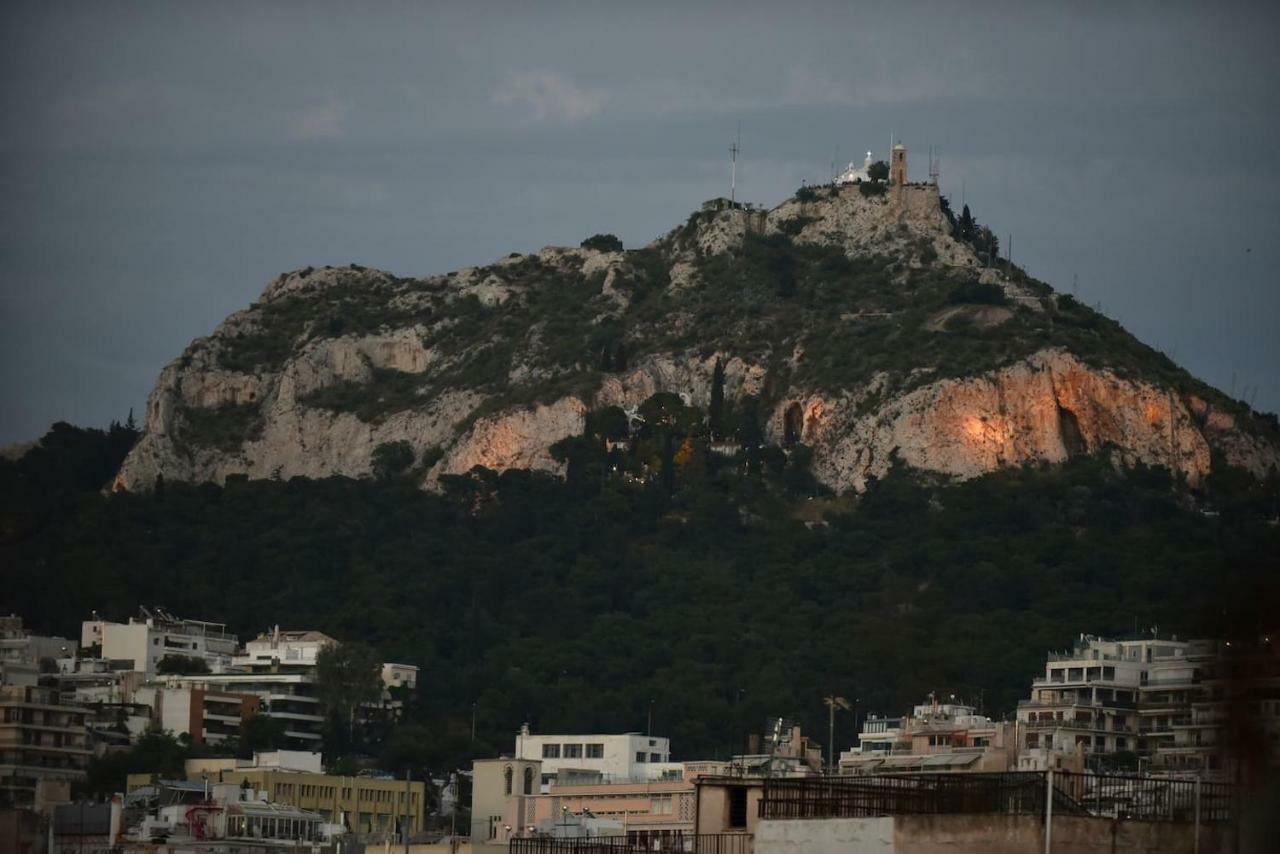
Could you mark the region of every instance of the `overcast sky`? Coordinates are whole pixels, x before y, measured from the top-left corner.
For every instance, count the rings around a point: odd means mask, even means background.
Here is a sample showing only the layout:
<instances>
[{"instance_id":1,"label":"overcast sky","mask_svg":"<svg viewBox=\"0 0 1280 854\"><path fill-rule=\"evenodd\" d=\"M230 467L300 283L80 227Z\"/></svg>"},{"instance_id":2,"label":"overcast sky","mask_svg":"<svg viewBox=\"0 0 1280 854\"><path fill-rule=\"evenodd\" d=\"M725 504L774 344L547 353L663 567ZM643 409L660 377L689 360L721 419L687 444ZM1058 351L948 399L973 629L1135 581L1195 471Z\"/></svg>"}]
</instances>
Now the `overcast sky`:
<instances>
[{"instance_id":1,"label":"overcast sky","mask_svg":"<svg viewBox=\"0 0 1280 854\"><path fill-rule=\"evenodd\" d=\"M0 12L0 443L36 438L56 419L94 427L142 407L161 368L230 312L244 307L281 271L311 265L359 263L406 275L440 272L609 231L638 246L680 222L705 199L728 193L728 145L742 122L739 198L773 206L806 180L827 180L833 158L860 160L868 148L883 156L892 132L908 144L913 174L924 175L929 145L940 148L943 191L1013 243L1013 259L1049 283L1095 305L1209 381L1272 412L1279 407L1280 131L1280 4L1098 4L634 3L9 3Z\"/></svg>"}]
</instances>

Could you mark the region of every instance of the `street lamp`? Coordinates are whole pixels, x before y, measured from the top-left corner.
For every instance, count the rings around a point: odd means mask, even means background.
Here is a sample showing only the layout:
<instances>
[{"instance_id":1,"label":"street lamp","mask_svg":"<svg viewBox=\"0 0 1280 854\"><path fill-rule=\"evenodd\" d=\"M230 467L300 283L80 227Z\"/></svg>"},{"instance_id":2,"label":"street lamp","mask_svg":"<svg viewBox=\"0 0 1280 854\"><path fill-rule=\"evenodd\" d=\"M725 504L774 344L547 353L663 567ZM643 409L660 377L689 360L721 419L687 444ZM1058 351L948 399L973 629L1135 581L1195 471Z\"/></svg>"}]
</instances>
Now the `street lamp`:
<instances>
[{"instance_id":1,"label":"street lamp","mask_svg":"<svg viewBox=\"0 0 1280 854\"><path fill-rule=\"evenodd\" d=\"M834 719L836 710L848 710L852 707L847 700L833 694L824 698L824 704L828 706L829 712L829 744L828 775L834 775L835 771Z\"/></svg>"}]
</instances>

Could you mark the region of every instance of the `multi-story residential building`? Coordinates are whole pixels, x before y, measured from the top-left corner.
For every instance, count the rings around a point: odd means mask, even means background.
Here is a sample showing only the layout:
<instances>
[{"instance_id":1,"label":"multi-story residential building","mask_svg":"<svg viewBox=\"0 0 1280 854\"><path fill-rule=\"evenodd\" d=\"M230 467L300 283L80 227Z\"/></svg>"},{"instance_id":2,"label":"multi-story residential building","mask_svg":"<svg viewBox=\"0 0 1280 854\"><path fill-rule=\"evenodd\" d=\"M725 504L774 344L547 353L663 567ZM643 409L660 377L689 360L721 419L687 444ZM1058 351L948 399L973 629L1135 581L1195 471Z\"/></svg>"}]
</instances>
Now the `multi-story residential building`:
<instances>
[{"instance_id":1,"label":"multi-story residential building","mask_svg":"<svg viewBox=\"0 0 1280 854\"><path fill-rule=\"evenodd\" d=\"M244 648L231 662L235 670L260 674L302 674L313 680L320 654L325 648L337 646L340 642L324 633L313 630L285 631L276 626L271 630L246 643ZM392 693L393 688L416 689L418 668L414 665L383 663L379 672L385 689L379 702L364 704L360 711L360 720L367 722L377 719L397 719L403 711L403 700Z\"/></svg>"},{"instance_id":2,"label":"multi-story residential building","mask_svg":"<svg viewBox=\"0 0 1280 854\"><path fill-rule=\"evenodd\" d=\"M1063 766L1064 761L1079 768L1121 753L1133 761L1150 762L1149 769L1167 771L1209 767L1207 756L1189 762L1181 758L1196 754L1190 733L1198 727L1194 708L1205 691L1205 675L1219 655L1222 646L1217 641L1146 638L1112 641L1082 634L1070 652L1049 654L1044 675L1033 681L1031 698L1019 702L1018 719L1023 729L1019 769L1030 770Z\"/></svg>"},{"instance_id":3,"label":"multi-story residential building","mask_svg":"<svg viewBox=\"0 0 1280 854\"><path fill-rule=\"evenodd\" d=\"M540 761L540 788L544 793L562 772L574 772L580 775L596 775L607 781L640 781L658 779L680 779L683 775L683 764L670 761L669 739L633 733L613 735L550 735L532 734L526 724L516 737L515 758Z\"/></svg>"},{"instance_id":4,"label":"multi-story residential building","mask_svg":"<svg viewBox=\"0 0 1280 854\"><path fill-rule=\"evenodd\" d=\"M938 702L931 697L930 702L914 706L910 715L897 718L870 716L864 723L857 748L842 753L838 764L841 775L881 773L981 771L1006 771L1014 765L1017 751L1016 724L995 721L989 717L977 713L973 706L955 702Z\"/></svg>"},{"instance_id":5,"label":"multi-story residential building","mask_svg":"<svg viewBox=\"0 0 1280 854\"><path fill-rule=\"evenodd\" d=\"M270 632L265 632L245 644L243 650L234 657L232 663L238 669L256 673L301 672L314 672L320 652L325 648L338 645L337 640L321 632L312 630L282 631L277 624Z\"/></svg>"},{"instance_id":6,"label":"multi-story residential building","mask_svg":"<svg viewBox=\"0 0 1280 854\"><path fill-rule=\"evenodd\" d=\"M149 684L138 689L134 694L135 700L151 708L151 723L176 736L189 735L192 744L216 744L239 735L241 726L260 711L261 701L257 695L189 684L183 685Z\"/></svg>"},{"instance_id":7,"label":"multi-story residential building","mask_svg":"<svg viewBox=\"0 0 1280 854\"><path fill-rule=\"evenodd\" d=\"M159 676L153 682L154 686L164 690L197 689L204 692L206 698L212 695L219 698L252 697L257 699L256 713L280 720L285 724L286 747L292 749L317 749L323 738L324 710L322 702L315 694L314 675L306 673L224 673L216 674ZM231 709L234 704L225 699L220 708ZM245 706L239 706L243 715Z\"/></svg>"},{"instance_id":8,"label":"multi-story residential building","mask_svg":"<svg viewBox=\"0 0 1280 854\"><path fill-rule=\"evenodd\" d=\"M54 689L28 686L2 686L0 690L0 798L19 805L31 804L35 800L37 786L43 781L73 782L83 780L91 753L86 725L88 710L80 707L61 705Z\"/></svg>"},{"instance_id":9,"label":"multi-story residential building","mask_svg":"<svg viewBox=\"0 0 1280 854\"><path fill-rule=\"evenodd\" d=\"M140 616L121 623L94 618L82 624L81 648L96 652L96 657L113 661L115 669L138 671L153 676L160 661L169 656L179 656L203 660L211 672L218 673L228 668L238 647L237 636L226 632L226 624L180 619L159 608L151 610L142 607Z\"/></svg>"},{"instance_id":10,"label":"multi-story residential building","mask_svg":"<svg viewBox=\"0 0 1280 854\"><path fill-rule=\"evenodd\" d=\"M41 670L56 672L58 660L74 652L74 644L65 638L32 635L25 627L21 617L12 614L7 616L0 616L0 685L37 686Z\"/></svg>"},{"instance_id":11,"label":"multi-story residential building","mask_svg":"<svg viewBox=\"0 0 1280 854\"><path fill-rule=\"evenodd\" d=\"M1137 751L1139 730L1137 708L1139 688L1143 680L1147 662L1156 652L1143 641L1108 641L1082 634L1071 652L1049 654L1044 675L1033 680L1031 699L1019 701L1017 715L1024 732L1019 767L1025 771L1056 766L1064 755L1075 754L1077 761L1088 755ZM1157 644L1161 649L1170 648L1168 644Z\"/></svg>"}]
</instances>

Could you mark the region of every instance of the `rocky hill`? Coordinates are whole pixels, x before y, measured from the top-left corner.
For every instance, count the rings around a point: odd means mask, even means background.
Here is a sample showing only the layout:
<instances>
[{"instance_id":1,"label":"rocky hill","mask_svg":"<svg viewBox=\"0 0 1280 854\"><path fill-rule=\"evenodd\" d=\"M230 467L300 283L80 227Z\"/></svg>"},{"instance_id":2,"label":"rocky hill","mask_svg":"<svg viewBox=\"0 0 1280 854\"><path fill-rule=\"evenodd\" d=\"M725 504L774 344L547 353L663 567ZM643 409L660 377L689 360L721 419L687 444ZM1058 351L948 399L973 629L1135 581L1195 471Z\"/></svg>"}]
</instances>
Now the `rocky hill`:
<instances>
[{"instance_id":1,"label":"rocky hill","mask_svg":"<svg viewBox=\"0 0 1280 854\"><path fill-rule=\"evenodd\" d=\"M699 441L732 458L744 446L801 444L811 450L811 474L833 491L860 490L899 460L919 469L964 479L1002 468L1106 453L1120 463L1165 466L1195 485L1216 465L1229 464L1261 477L1280 469L1280 434L1275 423L1198 381L1106 318L1000 260L986 258L932 186L807 188L769 212L713 201L658 241L639 250L614 251L609 240L587 241L588 248L553 248L439 276L404 278L359 266L300 270L277 277L249 309L235 313L164 369L148 402L144 434L115 479L116 489L149 489L158 479L187 481L370 475L379 460L426 487L476 466L564 471L557 443L586 432L614 446L643 426L645 402L671 392L700 417ZM628 415L606 438L593 426L613 406Z\"/></svg>"}]
</instances>

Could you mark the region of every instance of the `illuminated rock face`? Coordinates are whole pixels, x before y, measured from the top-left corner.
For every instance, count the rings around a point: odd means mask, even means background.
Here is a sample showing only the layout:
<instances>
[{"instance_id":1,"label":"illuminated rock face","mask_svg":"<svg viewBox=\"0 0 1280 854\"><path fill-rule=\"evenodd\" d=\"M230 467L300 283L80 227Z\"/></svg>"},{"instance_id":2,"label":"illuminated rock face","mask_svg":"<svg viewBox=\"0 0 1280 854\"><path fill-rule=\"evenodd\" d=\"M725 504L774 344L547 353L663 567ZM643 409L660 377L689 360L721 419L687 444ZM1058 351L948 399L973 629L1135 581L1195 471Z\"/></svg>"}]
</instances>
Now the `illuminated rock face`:
<instances>
[{"instance_id":1,"label":"illuminated rock face","mask_svg":"<svg viewBox=\"0 0 1280 854\"><path fill-rule=\"evenodd\" d=\"M1063 462L1075 455L1109 453L1124 465L1143 464L1170 468L1195 485L1210 472L1210 437L1231 463L1261 475L1280 466L1278 449L1257 441L1237 429L1227 413L1206 414L1207 405L1197 398L1184 401L1150 384L1123 379L1108 371L1090 368L1065 351L1047 350L999 371L972 378L939 381L902 395L866 414L855 415L858 399L811 397L797 401L804 413L800 439L814 449L814 472L821 481L835 489L863 489L870 477L884 477L895 458L913 467L963 479L1014 466ZM774 439L786 440L788 402L783 402L771 426Z\"/></svg>"}]
</instances>

